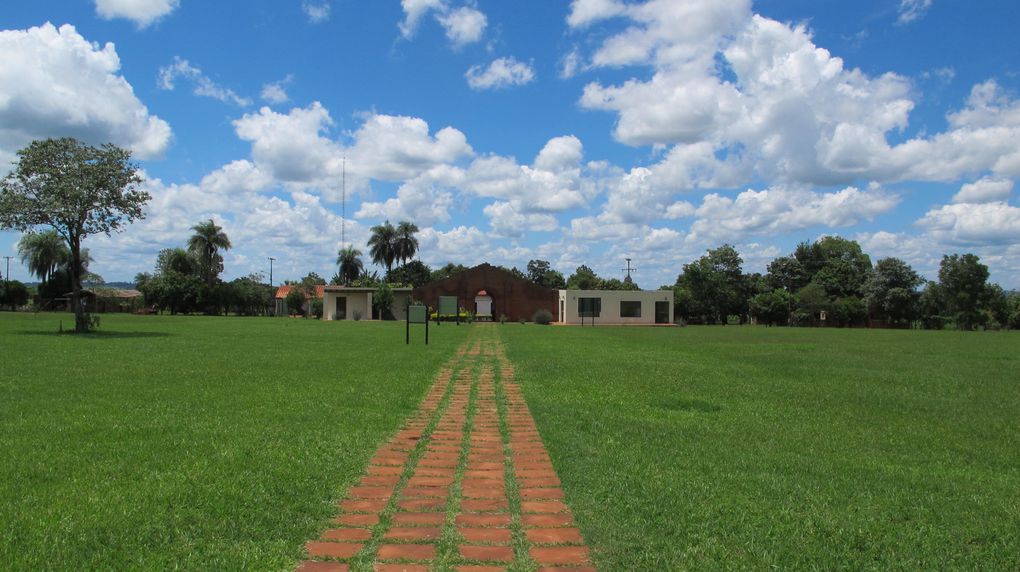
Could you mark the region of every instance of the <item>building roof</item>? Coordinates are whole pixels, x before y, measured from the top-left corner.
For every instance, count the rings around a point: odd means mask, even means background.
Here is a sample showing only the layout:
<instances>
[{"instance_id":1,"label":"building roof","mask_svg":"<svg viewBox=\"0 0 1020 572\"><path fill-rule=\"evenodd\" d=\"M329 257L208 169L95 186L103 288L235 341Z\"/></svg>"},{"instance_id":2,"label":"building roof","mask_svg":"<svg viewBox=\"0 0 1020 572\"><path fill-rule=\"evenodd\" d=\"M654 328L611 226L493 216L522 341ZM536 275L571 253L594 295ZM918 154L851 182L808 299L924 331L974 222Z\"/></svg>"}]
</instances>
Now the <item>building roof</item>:
<instances>
[{"instance_id":1,"label":"building roof","mask_svg":"<svg viewBox=\"0 0 1020 572\"><path fill-rule=\"evenodd\" d=\"M285 299L293 287L292 285L280 285L277 289L275 296L276 299ZM315 285L315 292L314 296L308 296L306 293L306 298L311 297L322 298L326 287L325 285Z\"/></svg>"},{"instance_id":2,"label":"building roof","mask_svg":"<svg viewBox=\"0 0 1020 572\"><path fill-rule=\"evenodd\" d=\"M355 293L374 292L379 288L373 287L351 287L339 285L325 285L325 291L332 292L350 292ZM394 292L411 292L413 288L405 287L393 287L390 289Z\"/></svg>"},{"instance_id":3,"label":"building roof","mask_svg":"<svg viewBox=\"0 0 1020 572\"><path fill-rule=\"evenodd\" d=\"M89 294L101 298L112 298L129 299L142 297L143 295L140 291L132 289L127 289L101 288L96 288L82 289L82 293ZM68 296L72 296L72 292L65 295Z\"/></svg>"}]
</instances>

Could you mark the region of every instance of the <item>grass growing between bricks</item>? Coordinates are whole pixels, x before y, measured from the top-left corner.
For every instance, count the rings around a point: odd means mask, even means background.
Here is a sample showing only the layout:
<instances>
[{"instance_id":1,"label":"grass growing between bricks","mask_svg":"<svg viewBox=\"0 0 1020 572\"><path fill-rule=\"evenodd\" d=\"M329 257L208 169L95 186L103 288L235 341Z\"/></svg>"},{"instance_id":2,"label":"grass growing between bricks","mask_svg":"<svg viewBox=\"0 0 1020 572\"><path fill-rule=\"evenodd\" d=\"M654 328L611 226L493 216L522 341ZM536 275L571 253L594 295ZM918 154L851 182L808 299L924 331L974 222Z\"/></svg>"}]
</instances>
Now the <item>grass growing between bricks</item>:
<instances>
[{"instance_id":1,"label":"grass growing between bricks","mask_svg":"<svg viewBox=\"0 0 1020 572\"><path fill-rule=\"evenodd\" d=\"M551 328L511 325L498 328L575 516L600 570L661 570L721 568L844 569L1020 569L1020 337L1014 333L980 333L713 327L669 328Z\"/></svg>"},{"instance_id":2,"label":"grass growing between bricks","mask_svg":"<svg viewBox=\"0 0 1020 572\"><path fill-rule=\"evenodd\" d=\"M287 569L304 556L304 542L330 526L337 500L359 476L371 455L417 407L441 367L467 335L469 328L442 328L425 347L419 339L404 345L404 324L324 322L287 319L104 316L100 332L84 336L55 334L61 316L0 313L0 559L5 569Z\"/></svg>"}]
</instances>

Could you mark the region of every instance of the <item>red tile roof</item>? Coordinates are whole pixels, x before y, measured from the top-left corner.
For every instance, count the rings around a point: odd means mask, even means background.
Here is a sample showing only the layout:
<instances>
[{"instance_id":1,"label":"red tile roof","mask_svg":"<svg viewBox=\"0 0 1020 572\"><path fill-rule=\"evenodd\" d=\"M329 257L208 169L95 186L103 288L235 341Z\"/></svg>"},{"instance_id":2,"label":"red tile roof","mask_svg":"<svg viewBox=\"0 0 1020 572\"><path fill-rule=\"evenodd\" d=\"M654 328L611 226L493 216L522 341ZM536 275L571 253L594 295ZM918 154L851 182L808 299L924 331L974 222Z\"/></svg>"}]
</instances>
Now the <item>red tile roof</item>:
<instances>
[{"instance_id":1,"label":"red tile roof","mask_svg":"<svg viewBox=\"0 0 1020 572\"><path fill-rule=\"evenodd\" d=\"M285 299L291 290L293 286L289 285L282 285L278 287L275 296L276 299ZM316 285L314 298L323 298L325 289L325 285ZM306 298L310 297L306 295Z\"/></svg>"}]
</instances>

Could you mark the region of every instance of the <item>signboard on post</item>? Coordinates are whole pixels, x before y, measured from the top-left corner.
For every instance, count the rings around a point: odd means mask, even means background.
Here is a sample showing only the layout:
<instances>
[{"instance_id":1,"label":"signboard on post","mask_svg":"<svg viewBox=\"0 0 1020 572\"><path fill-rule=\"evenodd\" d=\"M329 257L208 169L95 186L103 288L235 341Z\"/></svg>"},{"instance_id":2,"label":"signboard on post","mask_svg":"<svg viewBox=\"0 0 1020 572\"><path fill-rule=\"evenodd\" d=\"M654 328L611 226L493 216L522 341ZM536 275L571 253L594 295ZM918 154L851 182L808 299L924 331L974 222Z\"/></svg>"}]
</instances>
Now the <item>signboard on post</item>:
<instances>
[{"instance_id":1,"label":"signboard on post","mask_svg":"<svg viewBox=\"0 0 1020 572\"><path fill-rule=\"evenodd\" d=\"M407 316L406 323L405 343L410 344L410 326L412 323L419 324L424 324L425 328L425 344L428 345L428 339L429 315L427 306L419 305L408 305L406 315Z\"/></svg>"},{"instance_id":2,"label":"signboard on post","mask_svg":"<svg viewBox=\"0 0 1020 572\"><path fill-rule=\"evenodd\" d=\"M584 318L591 318L592 327L594 326L596 317L600 316L601 310L601 298L593 297L582 297L578 299L578 311L582 327L584 324Z\"/></svg>"},{"instance_id":3,"label":"signboard on post","mask_svg":"<svg viewBox=\"0 0 1020 572\"><path fill-rule=\"evenodd\" d=\"M459 326L459 299L455 296L439 296L438 302L437 319L437 325L443 317L452 315Z\"/></svg>"}]
</instances>

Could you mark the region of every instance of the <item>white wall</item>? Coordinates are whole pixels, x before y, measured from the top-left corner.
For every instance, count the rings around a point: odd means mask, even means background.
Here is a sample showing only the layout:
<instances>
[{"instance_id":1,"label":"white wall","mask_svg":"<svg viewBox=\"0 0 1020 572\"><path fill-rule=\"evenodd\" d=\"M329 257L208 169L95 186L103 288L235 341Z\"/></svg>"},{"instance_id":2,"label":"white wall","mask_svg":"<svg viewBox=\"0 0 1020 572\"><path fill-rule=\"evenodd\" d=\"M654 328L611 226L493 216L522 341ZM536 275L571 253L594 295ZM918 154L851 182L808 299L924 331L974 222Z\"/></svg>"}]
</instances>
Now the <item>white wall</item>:
<instances>
[{"instance_id":1,"label":"white wall","mask_svg":"<svg viewBox=\"0 0 1020 572\"><path fill-rule=\"evenodd\" d=\"M347 320L354 320L354 312L359 312L362 320L370 320L372 317L372 292L337 292L325 291L323 301L323 320L335 320L336 300L341 297L347 297Z\"/></svg>"},{"instance_id":2,"label":"white wall","mask_svg":"<svg viewBox=\"0 0 1020 572\"><path fill-rule=\"evenodd\" d=\"M601 313L594 320L595 325L648 325L655 324L655 310L656 302L666 302L668 306L667 323L672 323L673 315L673 292L668 290L660 291L623 291L601 290L559 290L560 322L568 324L581 324L582 320L578 311L578 298L601 298ZM621 317L621 301L640 302L640 317ZM590 324L593 320L587 316L583 320L585 324Z\"/></svg>"}]
</instances>

